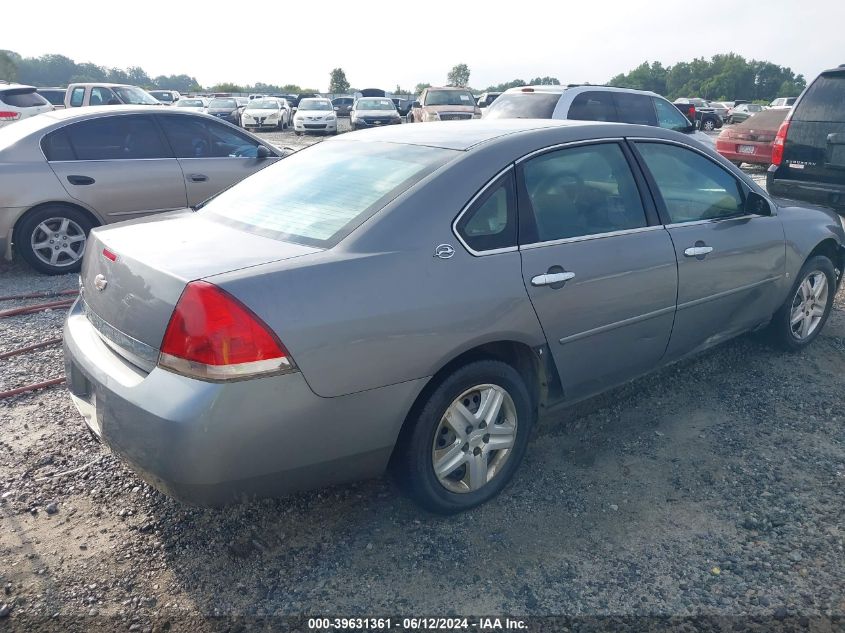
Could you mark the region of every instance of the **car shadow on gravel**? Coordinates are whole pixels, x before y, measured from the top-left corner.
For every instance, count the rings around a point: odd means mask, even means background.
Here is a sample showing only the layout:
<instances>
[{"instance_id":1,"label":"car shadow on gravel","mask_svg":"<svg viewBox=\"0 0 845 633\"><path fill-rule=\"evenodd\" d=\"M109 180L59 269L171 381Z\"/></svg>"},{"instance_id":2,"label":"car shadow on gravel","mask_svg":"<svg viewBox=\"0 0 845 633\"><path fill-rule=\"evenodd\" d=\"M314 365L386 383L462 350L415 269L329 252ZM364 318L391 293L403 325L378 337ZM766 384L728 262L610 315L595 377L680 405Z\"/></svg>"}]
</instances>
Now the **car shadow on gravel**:
<instances>
[{"instance_id":1,"label":"car shadow on gravel","mask_svg":"<svg viewBox=\"0 0 845 633\"><path fill-rule=\"evenodd\" d=\"M450 613L583 614L770 614L776 606L793 613L843 613L842 591L843 445L841 384L845 315L836 310L825 333L810 350L790 356L777 351L749 336L655 373L540 423L516 479L500 497L471 512L452 517L437 517L419 510L384 479L221 509L191 509L161 497L138 523L139 534L154 536L153 556L168 573L168 591L175 602L207 615Z\"/></svg>"}]
</instances>

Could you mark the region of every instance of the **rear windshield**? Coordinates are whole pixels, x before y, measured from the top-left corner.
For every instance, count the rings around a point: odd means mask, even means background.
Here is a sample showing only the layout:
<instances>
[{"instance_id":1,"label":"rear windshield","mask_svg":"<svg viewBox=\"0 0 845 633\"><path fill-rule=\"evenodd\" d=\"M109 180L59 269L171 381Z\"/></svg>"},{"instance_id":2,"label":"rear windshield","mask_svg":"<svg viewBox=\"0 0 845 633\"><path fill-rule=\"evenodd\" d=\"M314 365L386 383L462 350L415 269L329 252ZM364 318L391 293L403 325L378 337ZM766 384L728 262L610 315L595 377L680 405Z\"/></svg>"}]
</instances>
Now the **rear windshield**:
<instances>
[{"instance_id":1,"label":"rear windshield","mask_svg":"<svg viewBox=\"0 0 845 633\"><path fill-rule=\"evenodd\" d=\"M758 113L733 127L734 130L745 129L752 129L756 131L772 131L776 132L788 113L788 109L770 109Z\"/></svg>"},{"instance_id":2,"label":"rear windshield","mask_svg":"<svg viewBox=\"0 0 845 633\"><path fill-rule=\"evenodd\" d=\"M426 95L424 106L474 106L476 102L473 96L469 91L453 90L429 90Z\"/></svg>"},{"instance_id":3,"label":"rear windshield","mask_svg":"<svg viewBox=\"0 0 845 633\"><path fill-rule=\"evenodd\" d=\"M792 120L824 122L845 122L845 73L838 73L829 75L821 75L813 82L798 104Z\"/></svg>"},{"instance_id":4,"label":"rear windshield","mask_svg":"<svg viewBox=\"0 0 845 633\"><path fill-rule=\"evenodd\" d=\"M551 119L555 108L561 96L559 93L514 93L500 95L486 110L484 119L512 119L516 118L539 119Z\"/></svg>"},{"instance_id":5,"label":"rear windshield","mask_svg":"<svg viewBox=\"0 0 845 633\"><path fill-rule=\"evenodd\" d=\"M48 105L48 101L33 89L13 89L15 90L0 91L0 102L4 103L10 106L22 108Z\"/></svg>"},{"instance_id":6,"label":"rear windshield","mask_svg":"<svg viewBox=\"0 0 845 633\"><path fill-rule=\"evenodd\" d=\"M205 205L200 212L242 230L272 238L313 246L328 247L334 245L391 200L459 153L453 150L387 143L335 141L315 145L295 153L239 183Z\"/></svg>"},{"instance_id":7,"label":"rear windshield","mask_svg":"<svg viewBox=\"0 0 845 633\"><path fill-rule=\"evenodd\" d=\"M233 109L237 107L237 102L233 99L215 99L210 102L208 108L213 109L217 108L220 109L231 108Z\"/></svg>"}]
</instances>

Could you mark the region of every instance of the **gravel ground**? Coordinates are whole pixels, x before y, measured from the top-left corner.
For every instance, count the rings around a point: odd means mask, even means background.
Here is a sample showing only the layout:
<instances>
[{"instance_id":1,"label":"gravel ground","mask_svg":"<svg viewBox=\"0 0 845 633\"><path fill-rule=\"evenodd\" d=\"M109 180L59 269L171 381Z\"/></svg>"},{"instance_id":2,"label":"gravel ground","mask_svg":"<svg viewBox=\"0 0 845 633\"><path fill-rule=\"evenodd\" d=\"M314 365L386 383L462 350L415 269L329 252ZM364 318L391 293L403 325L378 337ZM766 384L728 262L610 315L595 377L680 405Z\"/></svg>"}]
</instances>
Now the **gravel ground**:
<instances>
[{"instance_id":1,"label":"gravel ground","mask_svg":"<svg viewBox=\"0 0 845 633\"><path fill-rule=\"evenodd\" d=\"M244 631L244 620L234 625L229 617L489 614L595 616L755 616L812 628L815 618L834 617L817 630L841 630L845 621L845 437L842 378L845 367L845 293L840 293L826 329L809 350L793 355L776 352L755 337L743 337L693 359L669 367L541 423L512 485L499 498L465 515L443 519L421 512L384 479L221 509L197 509L178 504L150 488L90 437L62 387L0 401L0 622L12 630ZM0 390L62 374L61 351L54 348L0 362ZM0 320L0 352L60 334L63 313L53 312ZM76 276L44 277L18 263L0 266L0 296L20 291L74 288ZM272 135L282 146L314 141L287 134ZM749 620L734 620L732 630L744 629Z\"/></svg>"}]
</instances>

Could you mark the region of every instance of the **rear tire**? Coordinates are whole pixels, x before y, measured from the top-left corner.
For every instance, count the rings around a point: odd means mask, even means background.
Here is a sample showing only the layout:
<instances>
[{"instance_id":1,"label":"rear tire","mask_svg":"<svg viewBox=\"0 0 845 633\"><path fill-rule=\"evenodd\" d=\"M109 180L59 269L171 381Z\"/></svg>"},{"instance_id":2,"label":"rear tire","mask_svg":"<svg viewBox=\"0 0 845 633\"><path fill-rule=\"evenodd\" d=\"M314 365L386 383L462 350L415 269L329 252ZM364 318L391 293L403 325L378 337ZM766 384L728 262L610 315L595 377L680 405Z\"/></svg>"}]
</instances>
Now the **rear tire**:
<instances>
[{"instance_id":1,"label":"rear tire","mask_svg":"<svg viewBox=\"0 0 845 633\"><path fill-rule=\"evenodd\" d=\"M714 121L713 120L708 118L703 121L701 125L701 128L706 131L712 131L714 130L716 126Z\"/></svg>"},{"instance_id":2,"label":"rear tire","mask_svg":"<svg viewBox=\"0 0 845 633\"><path fill-rule=\"evenodd\" d=\"M89 215L78 209L59 204L45 206L23 216L15 230L15 244L23 259L36 270L44 274L55 275L79 272L89 232L95 225Z\"/></svg>"},{"instance_id":3,"label":"rear tire","mask_svg":"<svg viewBox=\"0 0 845 633\"><path fill-rule=\"evenodd\" d=\"M768 335L773 344L788 351L798 351L809 345L821 332L831 311L836 290L836 275L834 265L826 256L813 256L803 265L792 288L783 304L774 315L768 329Z\"/></svg>"},{"instance_id":4,"label":"rear tire","mask_svg":"<svg viewBox=\"0 0 845 633\"><path fill-rule=\"evenodd\" d=\"M519 373L511 366L500 361L480 360L463 366L444 378L423 403L416 409L403 432L392 464L400 484L419 505L434 513L451 514L472 508L496 496L509 482L524 456L533 424L534 413L528 390ZM435 463L441 464L439 476L435 471Z\"/></svg>"}]
</instances>

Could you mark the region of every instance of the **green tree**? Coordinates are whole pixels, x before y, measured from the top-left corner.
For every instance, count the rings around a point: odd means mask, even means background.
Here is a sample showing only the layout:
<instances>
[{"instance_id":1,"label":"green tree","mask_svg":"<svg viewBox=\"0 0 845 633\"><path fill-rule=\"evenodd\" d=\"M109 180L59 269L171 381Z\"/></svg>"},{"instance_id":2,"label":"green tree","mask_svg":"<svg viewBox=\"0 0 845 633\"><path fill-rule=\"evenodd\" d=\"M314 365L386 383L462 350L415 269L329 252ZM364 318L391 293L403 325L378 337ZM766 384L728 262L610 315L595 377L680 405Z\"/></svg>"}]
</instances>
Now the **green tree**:
<instances>
[{"instance_id":1,"label":"green tree","mask_svg":"<svg viewBox=\"0 0 845 633\"><path fill-rule=\"evenodd\" d=\"M544 76L546 77L537 77L533 79L529 82L528 81L529 85L560 85L560 81L554 77Z\"/></svg>"},{"instance_id":2,"label":"green tree","mask_svg":"<svg viewBox=\"0 0 845 633\"><path fill-rule=\"evenodd\" d=\"M431 87L431 83L419 83L415 86L414 93L414 94L418 95L422 93L422 91L426 89L427 88Z\"/></svg>"},{"instance_id":3,"label":"green tree","mask_svg":"<svg viewBox=\"0 0 845 633\"><path fill-rule=\"evenodd\" d=\"M469 68L465 63L455 65L447 75L448 85L465 87L469 84L470 70Z\"/></svg>"},{"instance_id":4,"label":"green tree","mask_svg":"<svg viewBox=\"0 0 845 633\"><path fill-rule=\"evenodd\" d=\"M15 54L10 51L0 51L0 79L4 79L7 81L12 82L17 80L17 65L14 58Z\"/></svg>"},{"instance_id":5,"label":"green tree","mask_svg":"<svg viewBox=\"0 0 845 633\"><path fill-rule=\"evenodd\" d=\"M329 93L344 93L348 92L350 85L342 68L336 68L331 71L330 76Z\"/></svg>"},{"instance_id":6,"label":"green tree","mask_svg":"<svg viewBox=\"0 0 845 633\"><path fill-rule=\"evenodd\" d=\"M240 93L246 92L243 87L237 84L230 82L223 82L213 86L209 89L213 92Z\"/></svg>"}]
</instances>

